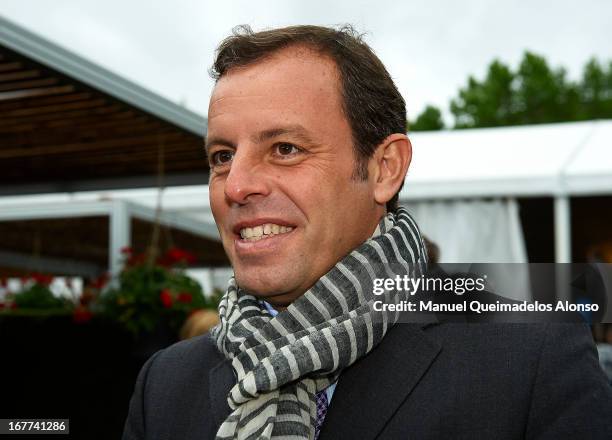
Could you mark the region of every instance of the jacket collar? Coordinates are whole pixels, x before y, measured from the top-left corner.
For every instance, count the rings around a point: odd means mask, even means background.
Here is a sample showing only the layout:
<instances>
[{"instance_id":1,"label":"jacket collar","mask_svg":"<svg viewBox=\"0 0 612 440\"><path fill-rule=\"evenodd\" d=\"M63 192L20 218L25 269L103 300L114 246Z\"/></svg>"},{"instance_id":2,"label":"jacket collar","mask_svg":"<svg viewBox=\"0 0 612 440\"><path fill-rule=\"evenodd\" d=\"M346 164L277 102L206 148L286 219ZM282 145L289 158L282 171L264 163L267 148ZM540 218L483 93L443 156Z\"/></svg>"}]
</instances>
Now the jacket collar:
<instances>
[{"instance_id":1,"label":"jacket collar","mask_svg":"<svg viewBox=\"0 0 612 440\"><path fill-rule=\"evenodd\" d=\"M333 439L358 439L368 440L376 438L400 405L404 402L440 352L441 346L423 332L423 324L396 324L386 335L380 344L365 357L342 372L321 431L320 440Z\"/></svg>"},{"instance_id":2,"label":"jacket collar","mask_svg":"<svg viewBox=\"0 0 612 440\"><path fill-rule=\"evenodd\" d=\"M374 439L381 431L400 405L404 402L440 352L441 346L424 332L423 328L433 324L396 324L385 336L380 344L366 356L342 372L319 437L320 440L345 438ZM236 380L229 360L223 360L209 371L209 391L213 420L217 430L232 411L227 403L227 396Z\"/></svg>"},{"instance_id":3,"label":"jacket collar","mask_svg":"<svg viewBox=\"0 0 612 440\"><path fill-rule=\"evenodd\" d=\"M215 426L217 430L222 423L231 413L231 409L226 401L230 390L236 382L230 359L225 359L217 364L215 367L210 370L209 377L209 387L210 405Z\"/></svg>"}]
</instances>

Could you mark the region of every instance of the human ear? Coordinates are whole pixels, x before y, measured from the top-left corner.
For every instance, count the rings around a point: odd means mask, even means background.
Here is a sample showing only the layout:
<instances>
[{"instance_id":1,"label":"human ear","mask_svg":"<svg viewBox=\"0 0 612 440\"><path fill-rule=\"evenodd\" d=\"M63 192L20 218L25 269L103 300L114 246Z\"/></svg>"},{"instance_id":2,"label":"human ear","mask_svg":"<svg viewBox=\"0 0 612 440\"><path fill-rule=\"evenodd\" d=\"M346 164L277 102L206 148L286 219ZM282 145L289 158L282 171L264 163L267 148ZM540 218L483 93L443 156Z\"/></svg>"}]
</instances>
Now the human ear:
<instances>
[{"instance_id":1,"label":"human ear","mask_svg":"<svg viewBox=\"0 0 612 440\"><path fill-rule=\"evenodd\" d=\"M404 134L396 133L385 138L377 148L373 156L373 161L375 181L374 184L374 197L376 202L380 204L386 204L397 192L400 188L405 177L412 158L412 148L409 138Z\"/></svg>"}]
</instances>

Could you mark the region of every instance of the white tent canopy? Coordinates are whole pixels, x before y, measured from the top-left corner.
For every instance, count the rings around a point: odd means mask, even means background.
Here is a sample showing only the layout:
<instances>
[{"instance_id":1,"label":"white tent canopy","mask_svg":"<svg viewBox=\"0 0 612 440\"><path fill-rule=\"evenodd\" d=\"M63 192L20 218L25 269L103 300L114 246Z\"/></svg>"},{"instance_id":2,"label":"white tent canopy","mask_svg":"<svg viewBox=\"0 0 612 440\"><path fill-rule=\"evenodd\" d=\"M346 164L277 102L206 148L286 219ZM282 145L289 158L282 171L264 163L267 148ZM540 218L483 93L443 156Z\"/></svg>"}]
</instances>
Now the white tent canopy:
<instances>
[{"instance_id":1,"label":"white tent canopy","mask_svg":"<svg viewBox=\"0 0 612 440\"><path fill-rule=\"evenodd\" d=\"M581 122L449 131L415 133L410 136L413 146L413 161L400 197L403 202L418 203L422 201L493 197L511 198L517 197L546 196L554 197L555 262L571 262L571 225L569 197L581 195L612 194L612 120Z\"/></svg>"},{"instance_id":2,"label":"white tent canopy","mask_svg":"<svg viewBox=\"0 0 612 440\"><path fill-rule=\"evenodd\" d=\"M445 198L531 196L612 193L612 120L494 128L412 133L410 137L413 145L413 161L400 198L404 200Z\"/></svg>"}]
</instances>

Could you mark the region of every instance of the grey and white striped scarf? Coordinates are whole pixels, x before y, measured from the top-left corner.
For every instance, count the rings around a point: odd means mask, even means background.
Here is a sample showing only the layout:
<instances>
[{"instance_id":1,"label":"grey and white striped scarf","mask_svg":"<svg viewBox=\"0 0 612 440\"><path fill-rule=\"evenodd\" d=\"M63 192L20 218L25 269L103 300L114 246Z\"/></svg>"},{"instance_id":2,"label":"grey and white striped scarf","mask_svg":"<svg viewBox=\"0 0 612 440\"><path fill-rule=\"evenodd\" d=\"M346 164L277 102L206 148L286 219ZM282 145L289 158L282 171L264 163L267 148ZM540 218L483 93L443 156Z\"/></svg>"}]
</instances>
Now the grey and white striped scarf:
<instances>
[{"instance_id":1,"label":"grey and white striped scarf","mask_svg":"<svg viewBox=\"0 0 612 440\"><path fill-rule=\"evenodd\" d=\"M211 331L218 348L232 363L238 382L229 392L228 402L232 412L222 424L217 434L217 439L286 439L305 440L314 438L316 417L316 393L326 388L337 380L342 370L370 352L382 339L390 326L396 322L397 316L373 311L372 283L374 278L393 278L397 275L417 276L426 270L427 254L417 226L404 207L383 217L372 237L344 258L284 311L273 318L256 298L239 288L233 278L219 306L221 323Z\"/></svg>"}]
</instances>

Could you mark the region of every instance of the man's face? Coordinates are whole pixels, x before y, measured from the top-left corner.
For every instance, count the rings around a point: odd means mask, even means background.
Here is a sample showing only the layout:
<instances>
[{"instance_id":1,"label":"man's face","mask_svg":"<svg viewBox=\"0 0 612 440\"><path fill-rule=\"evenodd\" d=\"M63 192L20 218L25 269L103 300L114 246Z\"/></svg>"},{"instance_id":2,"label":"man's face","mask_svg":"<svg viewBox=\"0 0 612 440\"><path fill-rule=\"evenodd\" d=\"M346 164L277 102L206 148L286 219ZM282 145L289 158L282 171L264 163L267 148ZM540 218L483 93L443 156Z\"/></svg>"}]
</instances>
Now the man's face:
<instances>
[{"instance_id":1,"label":"man's face","mask_svg":"<svg viewBox=\"0 0 612 440\"><path fill-rule=\"evenodd\" d=\"M372 176L364 182L352 179L355 163L350 126L342 111L338 73L333 62L306 48L290 47L251 65L233 69L218 81L210 102L208 117L207 152L211 165L210 190L210 204L224 247L233 267L238 286L279 306L287 305L301 295L341 259L370 236L385 209L374 201Z\"/></svg>"}]
</instances>

